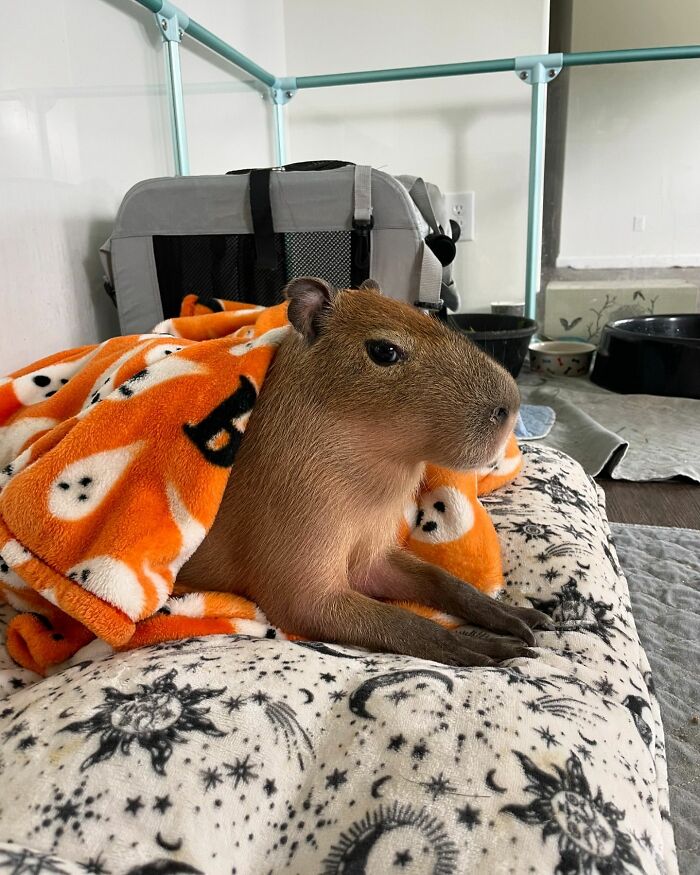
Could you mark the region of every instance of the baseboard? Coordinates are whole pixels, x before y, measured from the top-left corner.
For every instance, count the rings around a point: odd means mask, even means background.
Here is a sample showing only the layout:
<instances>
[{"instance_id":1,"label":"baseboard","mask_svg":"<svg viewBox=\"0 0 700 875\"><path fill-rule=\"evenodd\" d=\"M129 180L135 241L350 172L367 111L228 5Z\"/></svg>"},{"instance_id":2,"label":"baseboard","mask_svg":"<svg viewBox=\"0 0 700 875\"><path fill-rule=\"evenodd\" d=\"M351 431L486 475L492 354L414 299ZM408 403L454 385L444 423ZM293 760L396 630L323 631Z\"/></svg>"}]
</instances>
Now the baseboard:
<instances>
[{"instance_id":1,"label":"baseboard","mask_svg":"<svg viewBox=\"0 0 700 875\"><path fill-rule=\"evenodd\" d=\"M560 254L556 259L556 268L593 269L659 268L695 268L700 267L700 254L668 255L656 255L584 256Z\"/></svg>"}]
</instances>

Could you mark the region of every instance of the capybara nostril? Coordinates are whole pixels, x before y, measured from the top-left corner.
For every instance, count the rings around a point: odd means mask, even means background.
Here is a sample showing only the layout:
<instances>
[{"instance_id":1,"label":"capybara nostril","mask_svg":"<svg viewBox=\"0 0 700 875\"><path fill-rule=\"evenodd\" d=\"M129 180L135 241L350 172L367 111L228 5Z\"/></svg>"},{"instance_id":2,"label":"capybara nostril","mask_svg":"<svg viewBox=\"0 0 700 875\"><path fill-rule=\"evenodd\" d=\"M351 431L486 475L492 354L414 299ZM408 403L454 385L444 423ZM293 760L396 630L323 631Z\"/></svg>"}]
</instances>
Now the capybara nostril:
<instances>
[{"instance_id":1,"label":"capybara nostril","mask_svg":"<svg viewBox=\"0 0 700 875\"><path fill-rule=\"evenodd\" d=\"M510 414L509 410L504 406L494 408L490 416L490 421L495 425L501 425L505 423L508 418Z\"/></svg>"}]
</instances>

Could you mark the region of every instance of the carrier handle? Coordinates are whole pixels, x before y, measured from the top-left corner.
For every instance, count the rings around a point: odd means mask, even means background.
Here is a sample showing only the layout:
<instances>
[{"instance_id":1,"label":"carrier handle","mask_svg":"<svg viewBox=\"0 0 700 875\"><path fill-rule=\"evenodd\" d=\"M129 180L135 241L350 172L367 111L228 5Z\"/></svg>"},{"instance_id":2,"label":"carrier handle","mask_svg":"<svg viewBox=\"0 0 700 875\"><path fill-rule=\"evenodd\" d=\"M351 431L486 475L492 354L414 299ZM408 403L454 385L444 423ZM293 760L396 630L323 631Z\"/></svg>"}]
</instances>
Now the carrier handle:
<instances>
[{"instance_id":1,"label":"carrier handle","mask_svg":"<svg viewBox=\"0 0 700 875\"><path fill-rule=\"evenodd\" d=\"M433 233L440 233L442 229L438 222L426 183L422 178L417 177L409 190L409 194L418 208L421 214Z\"/></svg>"}]
</instances>

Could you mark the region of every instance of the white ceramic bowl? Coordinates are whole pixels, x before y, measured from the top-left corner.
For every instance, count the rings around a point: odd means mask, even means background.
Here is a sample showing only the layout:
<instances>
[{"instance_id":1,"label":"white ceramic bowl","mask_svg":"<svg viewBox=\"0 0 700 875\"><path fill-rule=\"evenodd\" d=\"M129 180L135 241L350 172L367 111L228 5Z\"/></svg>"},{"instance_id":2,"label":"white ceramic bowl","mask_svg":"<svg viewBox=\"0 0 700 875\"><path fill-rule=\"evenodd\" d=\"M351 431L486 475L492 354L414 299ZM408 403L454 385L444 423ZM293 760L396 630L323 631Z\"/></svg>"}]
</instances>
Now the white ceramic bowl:
<instances>
[{"instance_id":1,"label":"white ceramic bowl","mask_svg":"<svg viewBox=\"0 0 700 875\"><path fill-rule=\"evenodd\" d=\"M597 347L589 343L574 341L553 341L551 342L534 342L529 346L530 364L532 372L555 376L569 376L576 377L588 374L594 353Z\"/></svg>"}]
</instances>

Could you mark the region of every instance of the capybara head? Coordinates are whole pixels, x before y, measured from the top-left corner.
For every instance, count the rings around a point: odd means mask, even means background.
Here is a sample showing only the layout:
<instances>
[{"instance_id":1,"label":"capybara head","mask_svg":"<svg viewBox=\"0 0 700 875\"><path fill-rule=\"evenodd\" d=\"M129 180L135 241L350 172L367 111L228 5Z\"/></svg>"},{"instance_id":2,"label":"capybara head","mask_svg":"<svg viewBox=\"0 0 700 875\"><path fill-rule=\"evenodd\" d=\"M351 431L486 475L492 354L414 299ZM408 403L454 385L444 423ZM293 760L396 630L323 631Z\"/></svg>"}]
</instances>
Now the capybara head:
<instances>
[{"instance_id":1,"label":"capybara head","mask_svg":"<svg viewBox=\"0 0 700 875\"><path fill-rule=\"evenodd\" d=\"M285 287L290 322L296 331L302 366L317 405L337 417L341 426L387 455L410 462L429 462L457 469L473 469L486 466L498 455L513 427L520 401L517 386L507 371L466 338L413 306L383 297L377 283L367 279L358 290L336 290L321 278L306 277L293 280Z\"/></svg>"}]
</instances>

